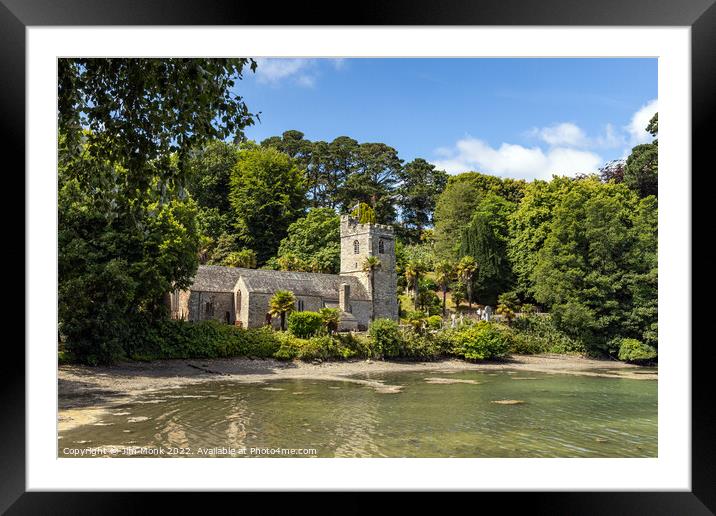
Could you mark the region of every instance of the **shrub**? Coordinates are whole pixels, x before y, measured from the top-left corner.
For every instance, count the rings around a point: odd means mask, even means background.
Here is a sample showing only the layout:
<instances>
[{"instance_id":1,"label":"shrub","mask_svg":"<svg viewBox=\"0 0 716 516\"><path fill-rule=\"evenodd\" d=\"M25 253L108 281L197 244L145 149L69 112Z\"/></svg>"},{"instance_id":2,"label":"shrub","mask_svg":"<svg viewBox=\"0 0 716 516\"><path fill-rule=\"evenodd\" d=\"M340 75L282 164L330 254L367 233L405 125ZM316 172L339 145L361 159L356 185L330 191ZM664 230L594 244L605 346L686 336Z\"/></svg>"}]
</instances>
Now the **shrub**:
<instances>
[{"instance_id":1,"label":"shrub","mask_svg":"<svg viewBox=\"0 0 716 516\"><path fill-rule=\"evenodd\" d=\"M322 319L322 323L325 328L329 334L335 333L337 331L340 320L340 314L338 309L332 308L322 308L318 311Z\"/></svg>"},{"instance_id":2,"label":"shrub","mask_svg":"<svg viewBox=\"0 0 716 516\"><path fill-rule=\"evenodd\" d=\"M273 357L279 360L292 360L298 357L301 352L301 345L304 339L299 339L290 334L281 333L277 335L280 343L279 349L274 353Z\"/></svg>"},{"instance_id":3,"label":"shrub","mask_svg":"<svg viewBox=\"0 0 716 516\"><path fill-rule=\"evenodd\" d=\"M498 297L498 305L502 305L511 311L514 312L518 311L520 308L519 298L515 291L512 291L502 293Z\"/></svg>"},{"instance_id":4,"label":"shrub","mask_svg":"<svg viewBox=\"0 0 716 516\"><path fill-rule=\"evenodd\" d=\"M481 321L476 324L462 329L455 333L453 337L454 352L468 360L481 360L500 357L507 354L514 341L514 337L508 328L497 324L485 321Z\"/></svg>"},{"instance_id":5,"label":"shrub","mask_svg":"<svg viewBox=\"0 0 716 516\"><path fill-rule=\"evenodd\" d=\"M434 337L430 334L422 334L412 331L405 331L402 335L402 342L400 356L408 358L419 359L433 359L440 355L441 353Z\"/></svg>"},{"instance_id":6,"label":"shrub","mask_svg":"<svg viewBox=\"0 0 716 516\"><path fill-rule=\"evenodd\" d=\"M656 349L635 339L625 338L621 340L618 355L619 360L630 362L644 362L652 360L657 357L657 353Z\"/></svg>"},{"instance_id":7,"label":"shrub","mask_svg":"<svg viewBox=\"0 0 716 516\"><path fill-rule=\"evenodd\" d=\"M214 321L191 322L170 320L164 320L150 327L133 329L132 339L129 344L127 356L132 359L145 361L168 358L216 358L236 356L247 356L261 358L271 357L281 346L276 334L268 328L244 329Z\"/></svg>"},{"instance_id":8,"label":"shrub","mask_svg":"<svg viewBox=\"0 0 716 516\"><path fill-rule=\"evenodd\" d=\"M512 321L511 327L516 337L511 351L515 353L524 354L547 353L583 353L585 349L583 342L567 335L556 328L550 316L524 315Z\"/></svg>"},{"instance_id":9,"label":"shrub","mask_svg":"<svg viewBox=\"0 0 716 516\"><path fill-rule=\"evenodd\" d=\"M426 317L424 313L420 311L410 311L405 314L405 321L416 331L422 331L423 325L426 321Z\"/></svg>"},{"instance_id":10,"label":"shrub","mask_svg":"<svg viewBox=\"0 0 716 516\"><path fill-rule=\"evenodd\" d=\"M398 325L395 321L388 319L377 319L371 323L368 333L369 340L371 341L368 358L377 357L394 357L399 356L401 345L401 333Z\"/></svg>"},{"instance_id":11,"label":"shrub","mask_svg":"<svg viewBox=\"0 0 716 516\"><path fill-rule=\"evenodd\" d=\"M324 320L321 314L317 312L305 311L303 312L291 312L288 318L288 329L291 334L300 338L308 338L317 334L321 331L324 326Z\"/></svg>"},{"instance_id":12,"label":"shrub","mask_svg":"<svg viewBox=\"0 0 716 516\"><path fill-rule=\"evenodd\" d=\"M431 315L431 316L427 318L427 325L429 329L434 330L438 330L442 328L442 325L443 321L441 316L437 315Z\"/></svg>"}]
</instances>

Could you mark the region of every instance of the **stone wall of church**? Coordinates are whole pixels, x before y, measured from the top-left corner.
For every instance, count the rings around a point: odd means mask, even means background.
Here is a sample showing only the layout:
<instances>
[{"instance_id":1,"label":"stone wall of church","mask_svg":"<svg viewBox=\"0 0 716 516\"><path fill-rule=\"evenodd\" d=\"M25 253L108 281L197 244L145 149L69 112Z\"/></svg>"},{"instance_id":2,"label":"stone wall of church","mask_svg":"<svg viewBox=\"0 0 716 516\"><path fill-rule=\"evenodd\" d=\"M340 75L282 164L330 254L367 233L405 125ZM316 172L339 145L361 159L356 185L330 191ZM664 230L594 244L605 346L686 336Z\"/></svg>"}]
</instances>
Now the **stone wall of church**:
<instances>
[{"instance_id":1,"label":"stone wall of church","mask_svg":"<svg viewBox=\"0 0 716 516\"><path fill-rule=\"evenodd\" d=\"M351 217L344 214L341 218L341 262L340 275L356 277L363 285L370 296L372 287L373 310L375 318L383 318L398 319L397 282L395 251L395 237L393 227L379 224L361 224ZM370 276L368 272L363 271L363 263L368 256L376 256L382 264L374 273L373 281L371 286ZM370 321L370 313L366 319Z\"/></svg>"},{"instance_id":2,"label":"stone wall of church","mask_svg":"<svg viewBox=\"0 0 716 516\"><path fill-rule=\"evenodd\" d=\"M214 320L230 324L234 324L235 319L234 296L232 292L215 292L191 291L188 300L188 321Z\"/></svg>"}]
</instances>

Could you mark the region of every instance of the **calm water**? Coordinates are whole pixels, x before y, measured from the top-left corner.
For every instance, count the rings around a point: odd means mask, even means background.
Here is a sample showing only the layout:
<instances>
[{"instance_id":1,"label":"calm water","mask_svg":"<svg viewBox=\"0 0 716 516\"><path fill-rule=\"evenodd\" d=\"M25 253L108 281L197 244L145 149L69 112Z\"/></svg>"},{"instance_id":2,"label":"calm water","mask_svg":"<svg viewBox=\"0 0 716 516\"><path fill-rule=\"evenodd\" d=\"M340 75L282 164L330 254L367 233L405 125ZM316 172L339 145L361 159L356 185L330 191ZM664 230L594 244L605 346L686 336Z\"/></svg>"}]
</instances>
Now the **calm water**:
<instances>
[{"instance_id":1,"label":"calm water","mask_svg":"<svg viewBox=\"0 0 716 516\"><path fill-rule=\"evenodd\" d=\"M61 433L57 451L61 457L92 448L101 456L198 456L260 456L253 448L314 449L320 457L657 457L657 381L534 373L522 371L479 372L469 371L454 373L432 371L360 376L356 379L377 380L389 386L402 386L398 393L366 383L311 380L281 380L258 384L215 382L155 392L127 404L115 406L97 422ZM500 400L523 401L518 404L496 404ZM475 383L445 383L459 380Z\"/></svg>"}]
</instances>

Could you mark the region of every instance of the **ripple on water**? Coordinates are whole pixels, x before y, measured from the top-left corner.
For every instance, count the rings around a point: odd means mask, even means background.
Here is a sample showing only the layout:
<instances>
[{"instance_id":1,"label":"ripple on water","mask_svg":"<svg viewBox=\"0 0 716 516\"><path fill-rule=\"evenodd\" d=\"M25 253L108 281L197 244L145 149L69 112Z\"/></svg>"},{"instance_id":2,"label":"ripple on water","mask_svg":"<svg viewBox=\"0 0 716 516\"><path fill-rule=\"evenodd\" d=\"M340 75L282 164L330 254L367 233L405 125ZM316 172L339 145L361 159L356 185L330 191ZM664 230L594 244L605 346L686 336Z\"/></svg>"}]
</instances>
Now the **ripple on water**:
<instances>
[{"instance_id":1,"label":"ripple on water","mask_svg":"<svg viewBox=\"0 0 716 516\"><path fill-rule=\"evenodd\" d=\"M232 447L315 447L322 457L651 457L657 456L656 383L637 380L534 374L528 377L493 371L489 373L470 371L425 377L425 372L381 374L358 378L337 378L323 381L281 380L267 384L220 381L154 392L102 415L100 426L82 425L61 432L60 438L75 445L100 446L132 439L147 446ZM499 406L521 401L518 407ZM524 378L534 378L531 382L511 381ZM382 396L389 392L399 396Z\"/></svg>"}]
</instances>

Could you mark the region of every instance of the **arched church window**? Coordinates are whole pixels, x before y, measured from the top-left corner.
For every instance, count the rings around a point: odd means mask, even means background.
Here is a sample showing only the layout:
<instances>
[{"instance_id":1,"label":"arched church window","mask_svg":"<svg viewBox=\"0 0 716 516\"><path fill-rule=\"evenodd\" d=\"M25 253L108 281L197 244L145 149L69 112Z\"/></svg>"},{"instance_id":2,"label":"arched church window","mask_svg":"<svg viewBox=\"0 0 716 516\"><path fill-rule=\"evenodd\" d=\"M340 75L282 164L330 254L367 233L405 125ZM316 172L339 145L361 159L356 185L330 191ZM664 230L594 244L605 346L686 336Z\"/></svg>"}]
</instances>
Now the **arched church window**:
<instances>
[{"instance_id":1,"label":"arched church window","mask_svg":"<svg viewBox=\"0 0 716 516\"><path fill-rule=\"evenodd\" d=\"M379 240L378 250L380 254L384 254L384 242L381 238L381 240Z\"/></svg>"},{"instance_id":2,"label":"arched church window","mask_svg":"<svg viewBox=\"0 0 716 516\"><path fill-rule=\"evenodd\" d=\"M358 240L354 240L353 245L354 250L354 254L359 254L360 252L360 244Z\"/></svg>"}]
</instances>

